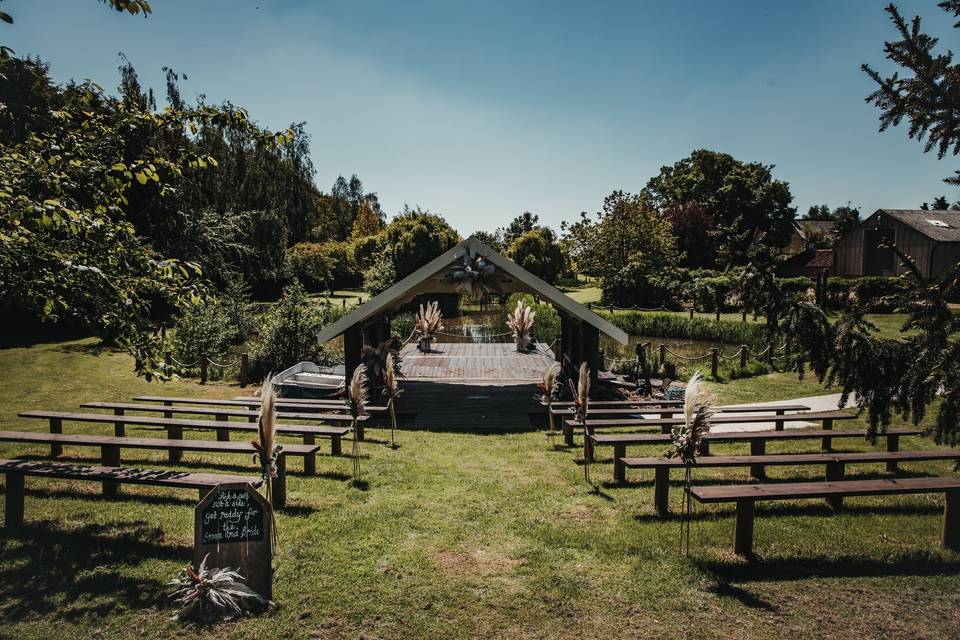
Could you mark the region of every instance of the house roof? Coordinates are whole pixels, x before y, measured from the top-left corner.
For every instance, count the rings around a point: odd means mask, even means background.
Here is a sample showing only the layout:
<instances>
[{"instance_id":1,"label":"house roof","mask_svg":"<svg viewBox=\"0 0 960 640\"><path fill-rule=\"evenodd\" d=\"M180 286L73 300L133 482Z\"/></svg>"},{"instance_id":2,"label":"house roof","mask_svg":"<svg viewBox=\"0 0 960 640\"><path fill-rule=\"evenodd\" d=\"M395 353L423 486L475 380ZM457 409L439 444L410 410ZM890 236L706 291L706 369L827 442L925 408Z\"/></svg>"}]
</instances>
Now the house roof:
<instances>
[{"instance_id":1,"label":"house roof","mask_svg":"<svg viewBox=\"0 0 960 640\"><path fill-rule=\"evenodd\" d=\"M622 330L544 281L471 236L341 318L317 333L318 342L324 343L343 333L350 327L397 307L422 293L457 290L448 276L454 264L461 263L465 256L471 259L481 256L503 274L508 280L507 285L511 291L523 291L535 294L569 315L593 326L603 333L623 344L628 344L629 336Z\"/></svg>"},{"instance_id":2,"label":"house roof","mask_svg":"<svg viewBox=\"0 0 960 640\"><path fill-rule=\"evenodd\" d=\"M814 255L804 266L808 268L819 268L828 269L833 267L833 249L817 249Z\"/></svg>"},{"instance_id":3,"label":"house roof","mask_svg":"<svg viewBox=\"0 0 960 640\"><path fill-rule=\"evenodd\" d=\"M950 210L914 210L892 209L878 209L874 215L886 215L937 241L944 242L960 242L960 211Z\"/></svg>"}]
</instances>

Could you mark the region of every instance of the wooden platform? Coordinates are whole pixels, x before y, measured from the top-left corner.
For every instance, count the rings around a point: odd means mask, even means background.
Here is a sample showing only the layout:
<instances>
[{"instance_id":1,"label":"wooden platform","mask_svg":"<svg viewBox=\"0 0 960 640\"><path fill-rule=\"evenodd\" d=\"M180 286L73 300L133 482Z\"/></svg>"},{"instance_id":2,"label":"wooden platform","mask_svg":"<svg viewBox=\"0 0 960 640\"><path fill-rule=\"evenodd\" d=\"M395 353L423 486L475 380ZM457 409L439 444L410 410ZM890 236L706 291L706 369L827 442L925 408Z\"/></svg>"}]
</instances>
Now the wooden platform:
<instances>
[{"instance_id":1,"label":"wooden platform","mask_svg":"<svg viewBox=\"0 0 960 640\"><path fill-rule=\"evenodd\" d=\"M402 421L413 428L443 431L511 432L533 429L532 415L534 422L546 422L546 411L533 398L537 391L536 384L555 359L551 352L518 353L512 343L440 343L428 354L420 353L413 343L402 349L403 394L398 402L398 412L407 418Z\"/></svg>"},{"instance_id":2,"label":"wooden platform","mask_svg":"<svg viewBox=\"0 0 960 640\"><path fill-rule=\"evenodd\" d=\"M402 368L405 377L409 379L441 379L445 380L538 382L554 361L554 354L550 352L517 353L514 343L438 343L430 353L419 353L416 344L407 344L401 352Z\"/></svg>"}]
</instances>

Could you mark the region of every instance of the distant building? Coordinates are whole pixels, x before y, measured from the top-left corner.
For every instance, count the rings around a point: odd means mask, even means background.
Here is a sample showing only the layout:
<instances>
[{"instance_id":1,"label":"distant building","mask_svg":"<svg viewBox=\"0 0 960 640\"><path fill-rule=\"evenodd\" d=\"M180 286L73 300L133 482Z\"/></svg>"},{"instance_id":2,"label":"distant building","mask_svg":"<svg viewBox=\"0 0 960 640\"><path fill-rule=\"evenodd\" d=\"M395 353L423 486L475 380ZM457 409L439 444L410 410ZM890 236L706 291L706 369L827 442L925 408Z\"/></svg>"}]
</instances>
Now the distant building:
<instances>
[{"instance_id":1,"label":"distant building","mask_svg":"<svg viewBox=\"0 0 960 640\"><path fill-rule=\"evenodd\" d=\"M848 277L901 275L905 270L893 252L881 246L885 240L891 241L904 253L914 260L923 277L938 277L960 261L960 211L948 210L919 210L879 209L833 244L832 268L834 275Z\"/></svg>"},{"instance_id":2,"label":"distant building","mask_svg":"<svg viewBox=\"0 0 960 640\"><path fill-rule=\"evenodd\" d=\"M832 273L833 257L831 246L839 237L833 220L808 220L804 219L794 222L795 230L788 245L784 251L788 258L779 268L779 273L786 277L805 276L813 278L822 273Z\"/></svg>"}]
</instances>

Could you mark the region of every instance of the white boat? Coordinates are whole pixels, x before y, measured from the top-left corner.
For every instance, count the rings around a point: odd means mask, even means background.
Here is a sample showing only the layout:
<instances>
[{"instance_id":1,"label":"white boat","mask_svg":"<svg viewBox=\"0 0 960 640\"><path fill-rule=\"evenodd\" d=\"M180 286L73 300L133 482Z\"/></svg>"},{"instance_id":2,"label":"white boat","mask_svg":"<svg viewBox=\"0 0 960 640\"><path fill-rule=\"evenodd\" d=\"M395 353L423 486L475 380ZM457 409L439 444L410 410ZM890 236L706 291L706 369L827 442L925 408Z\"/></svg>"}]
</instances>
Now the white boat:
<instances>
[{"instance_id":1,"label":"white boat","mask_svg":"<svg viewBox=\"0 0 960 640\"><path fill-rule=\"evenodd\" d=\"M279 389L280 396L288 398L329 398L341 396L345 386L345 369L343 365L332 367L322 367L312 362L303 361L275 375L272 380L274 386Z\"/></svg>"}]
</instances>

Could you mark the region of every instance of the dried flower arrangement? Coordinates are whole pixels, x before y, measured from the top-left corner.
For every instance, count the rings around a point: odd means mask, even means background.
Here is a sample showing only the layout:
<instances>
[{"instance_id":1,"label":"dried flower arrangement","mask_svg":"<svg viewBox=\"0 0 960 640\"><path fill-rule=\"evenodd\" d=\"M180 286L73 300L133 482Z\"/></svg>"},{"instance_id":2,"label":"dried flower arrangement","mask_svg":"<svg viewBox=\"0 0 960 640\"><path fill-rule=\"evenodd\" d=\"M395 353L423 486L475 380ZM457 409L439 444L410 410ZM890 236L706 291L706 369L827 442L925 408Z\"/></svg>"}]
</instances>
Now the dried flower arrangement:
<instances>
[{"instance_id":1,"label":"dried flower arrangement","mask_svg":"<svg viewBox=\"0 0 960 640\"><path fill-rule=\"evenodd\" d=\"M357 420L366 413L367 398L367 378L362 367L358 367L354 372L347 388L347 396L346 403L353 419L351 427L353 432L352 456L353 460L354 482L360 482L360 463L357 432Z\"/></svg>"},{"instance_id":2,"label":"dried flower arrangement","mask_svg":"<svg viewBox=\"0 0 960 640\"><path fill-rule=\"evenodd\" d=\"M583 426L584 436L584 470L586 483L593 485L590 476L590 470L589 439L590 433L586 422L588 413L590 385L590 371L585 361L580 365L577 385L572 380L568 381L573 399L573 405L571 409L574 415L574 419Z\"/></svg>"},{"instance_id":3,"label":"dried flower arrangement","mask_svg":"<svg viewBox=\"0 0 960 640\"><path fill-rule=\"evenodd\" d=\"M430 301L425 306L421 304L418 311L415 315L414 321L415 329L419 338L421 351L429 351L431 342L436 338L436 334L444 329L442 322L442 314L440 310L438 301Z\"/></svg>"},{"instance_id":4,"label":"dried flower arrangement","mask_svg":"<svg viewBox=\"0 0 960 640\"><path fill-rule=\"evenodd\" d=\"M685 390L684 401L684 423L673 428L671 435L672 448L667 452L667 457L679 457L685 464L685 485L683 511L683 518L681 522L681 546L686 535L686 551L689 555L690 519L692 507L690 492L692 481L692 468L700 454L703 441L711 427L711 419L714 413L715 396L703 386L703 377L698 370L689 380Z\"/></svg>"},{"instance_id":5,"label":"dried flower arrangement","mask_svg":"<svg viewBox=\"0 0 960 640\"><path fill-rule=\"evenodd\" d=\"M383 377L384 388L383 393L386 398L391 420L391 445L395 450L397 446L395 438L395 433L397 426L395 407L396 399L401 395L402 391L399 387L398 378L400 374L392 352L387 354Z\"/></svg>"},{"instance_id":6,"label":"dried flower arrangement","mask_svg":"<svg viewBox=\"0 0 960 640\"><path fill-rule=\"evenodd\" d=\"M257 440L250 440L255 451L254 456L254 462L260 466L261 474L261 483L265 487L267 500L273 504L273 480L278 476L277 461L283 447L276 442L277 410L277 394L272 383L272 372L266 378L260 390L261 402L258 420Z\"/></svg>"},{"instance_id":7,"label":"dried flower arrangement","mask_svg":"<svg viewBox=\"0 0 960 640\"><path fill-rule=\"evenodd\" d=\"M174 616L175 620L210 623L228 620L244 615L262 612L271 607L272 603L245 584L244 579L236 569L207 568L208 553L195 572L192 567L186 567L179 576L168 584L176 588L171 597L181 606Z\"/></svg>"},{"instance_id":8,"label":"dried flower arrangement","mask_svg":"<svg viewBox=\"0 0 960 640\"><path fill-rule=\"evenodd\" d=\"M552 403L558 399L562 388L559 379L559 375L561 371L560 363L554 362L543 375L542 381L537 385L541 393L533 398L545 406L547 410L549 428L548 435L553 445L553 439L556 434L553 416L551 411Z\"/></svg>"},{"instance_id":9,"label":"dried flower arrangement","mask_svg":"<svg viewBox=\"0 0 960 640\"><path fill-rule=\"evenodd\" d=\"M531 307L525 304L523 300L518 300L515 311L507 317L508 325L512 332L516 345L517 351L525 351L531 341L531 333L533 326L536 313Z\"/></svg>"}]
</instances>

